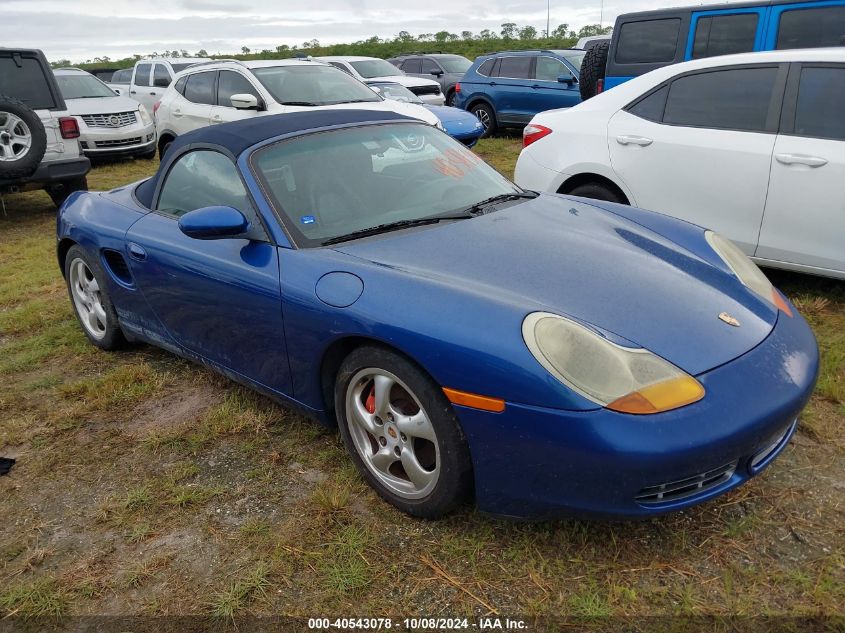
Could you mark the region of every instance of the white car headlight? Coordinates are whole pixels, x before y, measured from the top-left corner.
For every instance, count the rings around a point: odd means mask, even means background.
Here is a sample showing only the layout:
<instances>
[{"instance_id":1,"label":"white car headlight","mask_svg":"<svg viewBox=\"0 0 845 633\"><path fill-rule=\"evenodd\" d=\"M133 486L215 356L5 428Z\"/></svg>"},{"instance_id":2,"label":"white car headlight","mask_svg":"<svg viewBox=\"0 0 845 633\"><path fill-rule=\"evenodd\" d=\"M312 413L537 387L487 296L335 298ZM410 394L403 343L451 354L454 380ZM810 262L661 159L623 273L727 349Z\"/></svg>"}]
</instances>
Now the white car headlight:
<instances>
[{"instance_id":1,"label":"white car headlight","mask_svg":"<svg viewBox=\"0 0 845 633\"><path fill-rule=\"evenodd\" d=\"M772 284L759 268L741 249L728 239L712 231L707 230L705 236L707 242L731 270L740 282L763 299L792 317L792 311L780 293Z\"/></svg>"},{"instance_id":2,"label":"white car headlight","mask_svg":"<svg viewBox=\"0 0 845 633\"><path fill-rule=\"evenodd\" d=\"M538 362L562 383L586 398L606 408L625 413L648 414L671 410L700 400L705 392L700 383L680 369L645 349L621 347L581 324L558 315L544 312L537 312L528 315L523 322L522 332L525 343Z\"/></svg>"},{"instance_id":3,"label":"white car headlight","mask_svg":"<svg viewBox=\"0 0 845 633\"><path fill-rule=\"evenodd\" d=\"M141 120L144 125L148 125L152 123L152 119L150 115L145 106L142 104L140 104L138 110Z\"/></svg>"}]
</instances>

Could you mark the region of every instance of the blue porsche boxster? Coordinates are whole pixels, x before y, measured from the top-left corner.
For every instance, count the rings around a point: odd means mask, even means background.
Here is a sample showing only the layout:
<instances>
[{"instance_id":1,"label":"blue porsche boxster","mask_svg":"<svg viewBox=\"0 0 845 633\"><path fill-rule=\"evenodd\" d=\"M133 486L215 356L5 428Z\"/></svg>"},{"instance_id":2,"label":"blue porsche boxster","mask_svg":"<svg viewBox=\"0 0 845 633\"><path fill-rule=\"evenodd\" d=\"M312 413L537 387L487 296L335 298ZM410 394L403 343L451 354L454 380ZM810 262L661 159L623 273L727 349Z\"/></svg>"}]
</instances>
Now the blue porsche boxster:
<instances>
[{"instance_id":1,"label":"blue porsche boxster","mask_svg":"<svg viewBox=\"0 0 845 633\"><path fill-rule=\"evenodd\" d=\"M481 510L500 515L535 518L562 515L645 517L699 503L732 489L764 469L787 445L817 377L818 351L812 332L792 305L733 243L707 230L654 213L614 204L520 190L443 131L393 113L334 110L267 117L200 129L176 139L153 178L104 193L73 193L58 215L58 257L79 322L91 343L110 351L131 340L147 342L199 362L330 425L336 424L360 473L384 499L413 516L440 517L472 498Z\"/></svg>"}]
</instances>

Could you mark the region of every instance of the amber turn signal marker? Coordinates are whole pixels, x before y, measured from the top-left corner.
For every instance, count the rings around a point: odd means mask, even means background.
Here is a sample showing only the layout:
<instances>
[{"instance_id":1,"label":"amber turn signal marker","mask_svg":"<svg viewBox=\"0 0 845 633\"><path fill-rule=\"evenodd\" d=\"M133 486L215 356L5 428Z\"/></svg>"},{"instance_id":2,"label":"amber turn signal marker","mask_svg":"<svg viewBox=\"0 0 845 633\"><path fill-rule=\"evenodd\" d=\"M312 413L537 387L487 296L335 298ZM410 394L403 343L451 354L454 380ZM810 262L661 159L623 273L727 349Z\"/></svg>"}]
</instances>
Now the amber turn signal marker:
<instances>
[{"instance_id":1,"label":"amber turn signal marker","mask_svg":"<svg viewBox=\"0 0 845 633\"><path fill-rule=\"evenodd\" d=\"M703 398L705 391L701 384L690 376L681 376L649 386L621 397L607 405L608 409L624 413L637 414L653 414L678 408L695 402Z\"/></svg>"},{"instance_id":2,"label":"amber turn signal marker","mask_svg":"<svg viewBox=\"0 0 845 633\"><path fill-rule=\"evenodd\" d=\"M488 397L443 387L443 391L451 403L459 405L497 413L504 411L505 407L505 400Z\"/></svg>"},{"instance_id":3,"label":"amber turn signal marker","mask_svg":"<svg viewBox=\"0 0 845 633\"><path fill-rule=\"evenodd\" d=\"M777 289L773 287L772 290L772 297L773 301L778 309L788 315L786 316L792 317L793 313L788 304L782 295Z\"/></svg>"}]
</instances>

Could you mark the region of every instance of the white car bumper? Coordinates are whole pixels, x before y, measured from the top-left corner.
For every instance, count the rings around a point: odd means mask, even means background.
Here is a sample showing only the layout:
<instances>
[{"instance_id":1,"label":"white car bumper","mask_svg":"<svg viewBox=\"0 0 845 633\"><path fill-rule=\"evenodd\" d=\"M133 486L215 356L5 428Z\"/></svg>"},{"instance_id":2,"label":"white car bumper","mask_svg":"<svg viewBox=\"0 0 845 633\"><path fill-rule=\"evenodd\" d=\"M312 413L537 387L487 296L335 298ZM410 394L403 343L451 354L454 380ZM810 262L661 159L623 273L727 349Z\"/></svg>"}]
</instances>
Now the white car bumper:
<instances>
[{"instance_id":1,"label":"white car bumper","mask_svg":"<svg viewBox=\"0 0 845 633\"><path fill-rule=\"evenodd\" d=\"M105 127L100 120L96 120L94 125L89 125L83 117L77 117L80 122L80 145L86 156L113 156L117 155L128 156L146 154L154 151L156 140L156 132L154 123L144 124L140 121L120 127L109 127L107 118Z\"/></svg>"}]
</instances>

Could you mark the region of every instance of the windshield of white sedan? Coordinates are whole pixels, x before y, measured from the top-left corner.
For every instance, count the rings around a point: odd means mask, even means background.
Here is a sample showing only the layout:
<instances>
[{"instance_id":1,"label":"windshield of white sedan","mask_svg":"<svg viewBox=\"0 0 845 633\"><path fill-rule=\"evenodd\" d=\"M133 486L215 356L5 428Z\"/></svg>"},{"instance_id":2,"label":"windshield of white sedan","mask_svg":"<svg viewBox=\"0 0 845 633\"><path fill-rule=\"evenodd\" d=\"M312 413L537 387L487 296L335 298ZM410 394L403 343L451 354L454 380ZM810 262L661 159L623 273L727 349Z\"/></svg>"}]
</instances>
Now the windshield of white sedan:
<instances>
[{"instance_id":1,"label":"windshield of white sedan","mask_svg":"<svg viewBox=\"0 0 845 633\"><path fill-rule=\"evenodd\" d=\"M521 191L459 143L433 127L419 123L391 123L322 132L280 142L258 151L253 158L253 164L271 199L297 244L301 246L315 246L334 240L344 239L351 234L396 224L431 223L469 217L467 210L478 203L496 197L517 193Z\"/></svg>"},{"instance_id":2,"label":"windshield of white sedan","mask_svg":"<svg viewBox=\"0 0 845 633\"><path fill-rule=\"evenodd\" d=\"M113 97L117 96L114 91L99 80L92 76L79 74L80 75L57 75L56 79L64 99L68 100L74 99Z\"/></svg>"},{"instance_id":3,"label":"windshield of white sedan","mask_svg":"<svg viewBox=\"0 0 845 633\"><path fill-rule=\"evenodd\" d=\"M355 61L350 62L353 68L364 78L369 78L387 76L394 76L403 75L404 73L392 64L384 60L376 59L371 60Z\"/></svg>"},{"instance_id":4,"label":"windshield of white sedan","mask_svg":"<svg viewBox=\"0 0 845 633\"><path fill-rule=\"evenodd\" d=\"M279 104L317 106L362 102L373 102L382 100L375 93L360 82L341 71L330 66L312 64L301 66L282 66L255 68L251 71Z\"/></svg>"}]
</instances>

